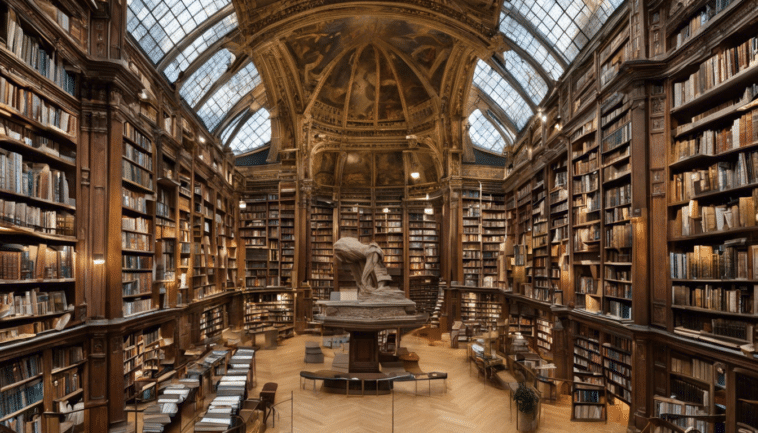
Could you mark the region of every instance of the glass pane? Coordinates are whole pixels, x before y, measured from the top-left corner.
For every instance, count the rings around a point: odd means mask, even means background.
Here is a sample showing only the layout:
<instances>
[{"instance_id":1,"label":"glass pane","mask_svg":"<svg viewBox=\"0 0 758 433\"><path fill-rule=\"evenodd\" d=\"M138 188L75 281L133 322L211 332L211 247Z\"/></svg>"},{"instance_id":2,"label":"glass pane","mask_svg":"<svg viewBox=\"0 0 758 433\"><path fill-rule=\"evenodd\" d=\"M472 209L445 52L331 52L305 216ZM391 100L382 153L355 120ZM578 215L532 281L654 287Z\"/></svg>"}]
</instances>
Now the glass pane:
<instances>
[{"instance_id":1,"label":"glass pane","mask_svg":"<svg viewBox=\"0 0 758 433\"><path fill-rule=\"evenodd\" d=\"M233 30L237 28L237 20L236 13L233 13L206 31L196 39L165 67L164 73L170 82L175 82L180 72L186 70L193 61L210 46Z\"/></svg>"},{"instance_id":2,"label":"glass pane","mask_svg":"<svg viewBox=\"0 0 758 433\"><path fill-rule=\"evenodd\" d=\"M238 125L241 120L249 110L242 110L223 131L221 134L221 142L226 143L230 135L235 129Z\"/></svg>"},{"instance_id":3,"label":"glass pane","mask_svg":"<svg viewBox=\"0 0 758 433\"><path fill-rule=\"evenodd\" d=\"M244 153L262 146L268 143L271 139L271 124L268 111L262 108L255 113L242 127L233 139L230 145L231 150L236 154Z\"/></svg>"},{"instance_id":4,"label":"glass pane","mask_svg":"<svg viewBox=\"0 0 758 433\"><path fill-rule=\"evenodd\" d=\"M501 18L500 31L503 33L522 49L533 57L554 80L558 80L564 71L558 62L538 40L524 27L512 18L502 13Z\"/></svg>"},{"instance_id":5,"label":"glass pane","mask_svg":"<svg viewBox=\"0 0 758 433\"><path fill-rule=\"evenodd\" d=\"M544 36L557 47L569 62L573 60L578 53L596 33L617 7L621 4L623 0L598 0L594 1L578 0L540 0L536 2L532 0L512 0L509 6L504 7L506 14L511 10L519 13L532 23L533 27L539 29ZM503 29L501 24L501 31L508 35Z\"/></svg>"},{"instance_id":6,"label":"glass pane","mask_svg":"<svg viewBox=\"0 0 758 433\"><path fill-rule=\"evenodd\" d=\"M470 125L469 134L472 144L481 148L497 153L502 153L506 143L503 137L498 130L478 108L469 116L468 120Z\"/></svg>"},{"instance_id":7,"label":"glass pane","mask_svg":"<svg viewBox=\"0 0 758 433\"><path fill-rule=\"evenodd\" d=\"M533 113L528 105L525 101L502 76L483 61L479 59L474 76L473 83L475 85L490 97L510 118L519 130L523 128Z\"/></svg>"},{"instance_id":8,"label":"glass pane","mask_svg":"<svg viewBox=\"0 0 758 433\"><path fill-rule=\"evenodd\" d=\"M127 30L132 34L141 24L146 28L150 38L139 37L138 40L141 46L151 60L156 63L182 39L190 32L218 10L229 4L230 0L185 0L171 1L131 0L128 4ZM144 41L150 45L145 45Z\"/></svg>"},{"instance_id":9,"label":"glass pane","mask_svg":"<svg viewBox=\"0 0 758 433\"><path fill-rule=\"evenodd\" d=\"M253 63L251 62L232 77L212 95L198 112L199 117L205 122L206 126L209 130L213 130L229 110L244 96L251 92L257 85L261 83L261 79Z\"/></svg>"},{"instance_id":10,"label":"glass pane","mask_svg":"<svg viewBox=\"0 0 758 433\"><path fill-rule=\"evenodd\" d=\"M505 66L518 81L527 92L534 103L539 104L542 100L547 92L548 88L546 83L530 64L513 51L508 51L503 53L505 60Z\"/></svg>"},{"instance_id":11,"label":"glass pane","mask_svg":"<svg viewBox=\"0 0 758 433\"><path fill-rule=\"evenodd\" d=\"M180 93L190 106L194 106L197 102L223 74L232 62L233 57L232 53L225 49L222 49L213 56L196 71L190 77L181 87Z\"/></svg>"}]
</instances>

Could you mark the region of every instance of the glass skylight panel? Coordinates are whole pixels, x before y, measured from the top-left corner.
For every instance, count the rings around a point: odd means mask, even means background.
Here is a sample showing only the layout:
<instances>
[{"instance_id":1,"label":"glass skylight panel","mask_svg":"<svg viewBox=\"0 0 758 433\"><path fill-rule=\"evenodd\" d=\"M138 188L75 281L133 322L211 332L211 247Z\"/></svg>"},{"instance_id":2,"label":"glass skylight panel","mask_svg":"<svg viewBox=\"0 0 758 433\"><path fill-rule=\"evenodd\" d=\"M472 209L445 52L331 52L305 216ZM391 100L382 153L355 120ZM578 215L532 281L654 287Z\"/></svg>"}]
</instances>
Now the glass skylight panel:
<instances>
[{"instance_id":1,"label":"glass skylight panel","mask_svg":"<svg viewBox=\"0 0 758 433\"><path fill-rule=\"evenodd\" d=\"M501 17L500 31L516 43L522 49L533 57L553 79L557 81L563 73L564 70L558 62L539 41L528 30L515 20L504 14Z\"/></svg>"},{"instance_id":2,"label":"glass skylight panel","mask_svg":"<svg viewBox=\"0 0 758 433\"><path fill-rule=\"evenodd\" d=\"M236 154L244 153L267 144L271 139L271 124L268 111L262 108L252 115L235 136L230 144L230 149Z\"/></svg>"},{"instance_id":3,"label":"glass skylight panel","mask_svg":"<svg viewBox=\"0 0 758 433\"><path fill-rule=\"evenodd\" d=\"M508 51L503 53L505 60L505 67L519 82L529 95L532 100L535 104L539 104L542 100L547 92L548 88L545 82L532 66L528 63L519 55L513 51Z\"/></svg>"},{"instance_id":4,"label":"glass skylight panel","mask_svg":"<svg viewBox=\"0 0 758 433\"><path fill-rule=\"evenodd\" d=\"M499 73L493 69L483 61L479 59L475 72L473 82L477 87L490 96L495 103L507 114L519 130L524 127L526 123L533 113L527 103Z\"/></svg>"},{"instance_id":5,"label":"glass skylight panel","mask_svg":"<svg viewBox=\"0 0 758 433\"><path fill-rule=\"evenodd\" d=\"M164 70L164 73L170 82L175 82L180 72L186 70L193 61L211 45L219 40L233 30L237 28L237 20L236 13L232 13L206 31L198 37L169 63Z\"/></svg>"},{"instance_id":6,"label":"glass skylight panel","mask_svg":"<svg viewBox=\"0 0 758 433\"><path fill-rule=\"evenodd\" d=\"M235 129L248 111L246 110L242 110L227 126L222 132L220 137L222 143L226 143L230 135Z\"/></svg>"},{"instance_id":7,"label":"glass skylight panel","mask_svg":"<svg viewBox=\"0 0 758 433\"><path fill-rule=\"evenodd\" d=\"M528 20L561 52L568 61L572 61L579 52L596 33L617 7L621 4L624 0L598 0L590 2L583 0L512 0L511 6Z\"/></svg>"},{"instance_id":8,"label":"glass skylight panel","mask_svg":"<svg viewBox=\"0 0 758 433\"><path fill-rule=\"evenodd\" d=\"M251 62L232 77L212 95L198 112L199 117L205 122L206 126L209 130L213 130L226 113L244 96L251 92L261 81L260 77L253 63Z\"/></svg>"},{"instance_id":9,"label":"glass skylight panel","mask_svg":"<svg viewBox=\"0 0 758 433\"><path fill-rule=\"evenodd\" d=\"M470 114L468 121L470 125L469 134L471 141L475 146L497 153L502 153L506 143L503 137L498 130L486 116L478 109Z\"/></svg>"},{"instance_id":10,"label":"glass skylight panel","mask_svg":"<svg viewBox=\"0 0 758 433\"><path fill-rule=\"evenodd\" d=\"M224 48L215 54L195 72L188 79L181 87L180 93L190 106L194 106L197 102L223 74L231 63L233 54Z\"/></svg>"},{"instance_id":11,"label":"glass skylight panel","mask_svg":"<svg viewBox=\"0 0 758 433\"><path fill-rule=\"evenodd\" d=\"M135 38L151 60L156 63L185 36L218 10L229 4L229 0L130 0L128 9L127 29Z\"/></svg>"}]
</instances>

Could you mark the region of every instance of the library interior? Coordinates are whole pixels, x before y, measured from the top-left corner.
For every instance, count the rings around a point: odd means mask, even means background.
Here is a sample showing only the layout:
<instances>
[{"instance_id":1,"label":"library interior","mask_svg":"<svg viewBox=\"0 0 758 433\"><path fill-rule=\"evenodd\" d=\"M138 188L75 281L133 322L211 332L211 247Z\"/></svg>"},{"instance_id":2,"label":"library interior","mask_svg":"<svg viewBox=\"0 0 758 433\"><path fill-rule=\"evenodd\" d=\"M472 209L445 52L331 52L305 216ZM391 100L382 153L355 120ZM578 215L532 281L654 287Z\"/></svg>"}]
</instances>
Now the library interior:
<instances>
[{"instance_id":1,"label":"library interior","mask_svg":"<svg viewBox=\"0 0 758 433\"><path fill-rule=\"evenodd\" d=\"M0 433L371 432L473 432L758 433L758 0L0 0Z\"/></svg>"}]
</instances>

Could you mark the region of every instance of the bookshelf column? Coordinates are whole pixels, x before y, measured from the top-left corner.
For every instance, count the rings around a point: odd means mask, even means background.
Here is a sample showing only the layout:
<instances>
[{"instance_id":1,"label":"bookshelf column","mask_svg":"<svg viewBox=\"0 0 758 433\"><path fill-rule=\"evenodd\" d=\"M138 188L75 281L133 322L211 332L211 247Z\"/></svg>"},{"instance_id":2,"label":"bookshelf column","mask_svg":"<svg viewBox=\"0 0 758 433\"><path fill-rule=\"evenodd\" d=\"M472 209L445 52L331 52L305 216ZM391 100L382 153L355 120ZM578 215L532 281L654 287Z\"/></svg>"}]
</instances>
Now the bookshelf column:
<instances>
[{"instance_id":1,"label":"bookshelf column","mask_svg":"<svg viewBox=\"0 0 758 433\"><path fill-rule=\"evenodd\" d=\"M632 371L635 372L632 376L632 399L630 409L630 414L633 414L634 418L632 422L637 429L642 429L648 424L648 419L651 415L652 403L649 398L648 389L652 389L653 374L639 374L642 372L653 372L653 365L651 347L651 343L646 337L636 334L634 340L633 362Z\"/></svg>"},{"instance_id":2,"label":"bookshelf column","mask_svg":"<svg viewBox=\"0 0 758 433\"><path fill-rule=\"evenodd\" d=\"M643 170L633 170L631 175L632 191L632 252L633 256L632 277L633 284L632 297L632 305L637 308L632 308L632 318L637 325L646 326L650 323L649 300L648 274L649 272L647 230L648 209L647 205L648 191L647 173ZM630 155L632 167L647 167L647 102L646 91L644 83L638 83L631 91L631 111L632 133L630 148ZM637 396L647 394L635 392ZM657 263L666 263L664 259ZM634 370L638 371L650 371L648 370Z\"/></svg>"}]
</instances>

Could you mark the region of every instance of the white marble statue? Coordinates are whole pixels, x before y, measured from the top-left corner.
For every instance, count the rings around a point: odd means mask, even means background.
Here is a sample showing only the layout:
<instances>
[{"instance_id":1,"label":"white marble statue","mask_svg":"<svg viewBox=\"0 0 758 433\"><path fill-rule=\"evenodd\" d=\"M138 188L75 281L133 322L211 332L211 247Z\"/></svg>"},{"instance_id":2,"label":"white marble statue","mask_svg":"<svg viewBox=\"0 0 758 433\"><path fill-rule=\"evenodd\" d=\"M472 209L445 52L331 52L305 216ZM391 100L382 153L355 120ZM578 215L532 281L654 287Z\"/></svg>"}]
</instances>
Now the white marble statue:
<instances>
[{"instance_id":1,"label":"white marble statue","mask_svg":"<svg viewBox=\"0 0 758 433\"><path fill-rule=\"evenodd\" d=\"M343 263L347 264L358 287L358 300L366 300L405 297L398 289L389 286L392 280L383 262L383 251L375 242L365 245L355 238L345 236L334 243L334 256Z\"/></svg>"}]
</instances>

